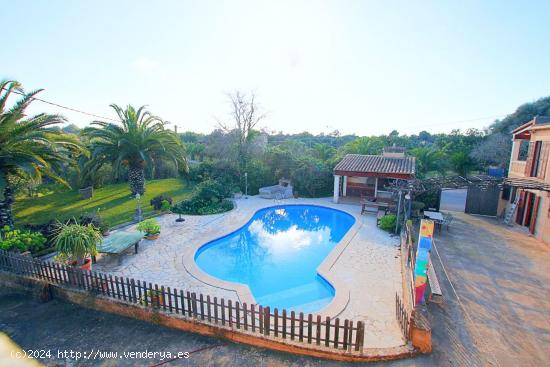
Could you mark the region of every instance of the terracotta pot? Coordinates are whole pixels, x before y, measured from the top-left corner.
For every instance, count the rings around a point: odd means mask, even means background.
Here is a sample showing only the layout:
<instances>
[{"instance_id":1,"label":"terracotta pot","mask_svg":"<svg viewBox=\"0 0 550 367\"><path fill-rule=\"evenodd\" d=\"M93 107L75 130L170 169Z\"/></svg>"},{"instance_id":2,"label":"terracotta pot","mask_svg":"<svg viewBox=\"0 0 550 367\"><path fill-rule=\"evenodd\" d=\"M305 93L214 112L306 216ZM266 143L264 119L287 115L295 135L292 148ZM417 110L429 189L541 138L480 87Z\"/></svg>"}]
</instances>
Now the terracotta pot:
<instances>
[{"instance_id":1,"label":"terracotta pot","mask_svg":"<svg viewBox=\"0 0 550 367\"><path fill-rule=\"evenodd\" d=\"M148 240L154 240L158 239L160 234L148 234L144 237Z\"/></svg>"},{"instance_id":2,"label":"terracotta pot","mask_svg":"<svg viewBox=\"0 0 550 367\"><path fill-rule=\"evenodd\" d=\"M151 295L150 296L150 301L152 306L156 306L157 302L159 305L163 305L164 303L164 296L161 294L153 294Z\"/></svg>"},{"instance_id":3,"label":"terracotta pot","mask_svg":"<svg viewBox=\"0 0 550 367\"><path fill-rule=\"evenodd\" d=\"M84 264L80 267L82 271L83 270L87 270L87 271L91 270L92 266L92 260L90 258L86 258L88 259L85 259Z\"/></svg>"}]
</instances>

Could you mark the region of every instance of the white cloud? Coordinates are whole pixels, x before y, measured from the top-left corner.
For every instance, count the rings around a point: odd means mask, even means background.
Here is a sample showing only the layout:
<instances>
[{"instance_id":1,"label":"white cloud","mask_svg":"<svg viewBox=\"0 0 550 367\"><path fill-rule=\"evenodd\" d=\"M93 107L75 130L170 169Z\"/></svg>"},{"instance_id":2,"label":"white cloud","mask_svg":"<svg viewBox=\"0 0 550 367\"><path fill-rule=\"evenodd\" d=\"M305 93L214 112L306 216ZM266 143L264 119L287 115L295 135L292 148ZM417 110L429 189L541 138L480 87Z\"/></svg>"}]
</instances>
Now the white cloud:
<instances>
[{"instance_id":1,"label":"white cloud","mask_svg":"<svg viewBox=\"0 0 550 367\"><path fill-rule=\"evenodd\" d=\"M292 225L288 230L275 233L271 233L265 230L263 222L260 220L255 220L250 225L248 229L251 234L257 238L257 243L268 250L271 255L283 255L288 254L309 246L321 243L327 243L330 239L330 231L328 227L323 227L315 231L306 231L299 229L296 225Z\"/></svg>"}]
</instances>

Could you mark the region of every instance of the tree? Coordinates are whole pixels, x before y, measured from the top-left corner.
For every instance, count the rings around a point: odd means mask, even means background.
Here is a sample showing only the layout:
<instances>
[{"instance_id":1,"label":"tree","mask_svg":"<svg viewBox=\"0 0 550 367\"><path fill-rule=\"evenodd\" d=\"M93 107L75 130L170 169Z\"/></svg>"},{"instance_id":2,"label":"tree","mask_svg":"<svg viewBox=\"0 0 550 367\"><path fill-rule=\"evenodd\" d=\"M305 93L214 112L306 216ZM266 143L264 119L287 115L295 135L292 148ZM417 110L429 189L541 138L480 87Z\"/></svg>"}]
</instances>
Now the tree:
<instances>
[{"instance_id":1,"label":"tree","mask_svg":"<svg viewBox=\"0 0 550 367\"><path fill-rule=\"evenodd\" d=\"M466 176L470 172L473 167L473 163L470 157L467 153L463 151L459 151L451 155L451 159L450 160L452 169L460 176Z\"/></svg>"},{"instance_id":2,"label":"tree","mask_svg":"<svg viewBox=\"0 0 550 367\"><path fill-rule=\"evenodd\" d=\"M242 179L244 172L246 172L248 163L250 161L252 144L255 138L259 133L254 129L257 125L266 115L260 113L253 93L249 95L238 91L228 95L232 109L231 114L232 123L225 123L218 121L219 126L226 132L235 134L235 144L237 159L237 164L239 175Z\"/></svg>"},{"instance_id":3,"label":"tree","mask_svg":"<svg viewBox=\"0 0 550 367\"><path fill-rule=\"evenodd\" d=\"M416 176L419 178L423 178L430 172L437 172L443 175L445 174L446 167L445 160L445 155L442 151L431 148L425 147L418 148L410 149L410 154L416 157Z\"/></svg>"},{"instance_id":4,"label":"tree","mask_svg":"<svg viewBox=\"0 0 550 367\"><path fill-rule=\"evenodd\" d=\"M145 191L145 166L155 167L155 159L166 159L172 161L180 172L187 172L188 168L184 148L180 139L173 131L165 128L165 122L158 117L151 115L143 106L136 110L131 104L124 109L115 104L111 105L119 117L122 125L99 121L92 122L94 126L83 129L83 135L90 139L90 146L92 153L92 158L89 163L93 171L106 163L112 163L116 178L120 173L122 167L128 167L128 179L132 195L138 194L142 195Z\"/></svg>"},{"instance_id":5,"label":"tree","mask_svg":"<svg viewBox=\"0 0 550 367\"><path fill-rule=\"evenodd\" d=\"M0 81L0 188L3 195L0 199L0 228L4 226L13 226L12 205L15 199L12 184L16 179L33 180L40 180L44 175L67 186L70 186L58 173L64 165L71 163L72 157L86 152L75 135L66 134L59 130L50 129L55 125L66 122L65 118L59 115L39 114L28 118L24 112L41 90L25 93L17 81ZM13 94L18 94L22 96L10 109L6 107L8 98Z\"/></svg>"},{"instance_id":6,"label":"tree","mask_svg":"<svg viewBox=\"0 0 550 367\"><path fill-rule=\"evenodd\" d=\"M355 154L359 154L376 155L381 154L385 145L385 139L381 137L359 137L352 141L347 143L341 147L341 155L350 153Z\"/></svg>"},{"instance_id":7,"label":"tree","mask_svg":"<svg viewBox=\"0 0 550 367\"><path fill-rule=\"evenodd\" d=\"M515 112L507 116L501 120L496 120L489 128L490 133L499 133L510 134L513 129L531 120L538 115L550 115L550 96L539 99L533 102L523 104L518 107Z\"/></svg>"},{"instance_id":8,"label":"tree","mask_svg":"<svg viewBox=\"0 0 550 367\"><path fill-rule=\"evenodd\" d=\"M325 162L329 160L336 154L336 150L333 147L329 146L331 145L318 143L314 146L313 151L313 155L318 159Z\"/></svg>"},{"instance_id":9,"label":"tree","mask_svg":"<svg viewBox=\"0 0 550 367\"><path fill-rule=\"evenodd\" d=\"M496 133L488 136L481 142L475 146L470 155L474 160L478 161L481 165L486 166L493 165L504 168L507 168L509 162L511 150L511 140L510 136L502 133Z\"/></svg>"}]
</instances>

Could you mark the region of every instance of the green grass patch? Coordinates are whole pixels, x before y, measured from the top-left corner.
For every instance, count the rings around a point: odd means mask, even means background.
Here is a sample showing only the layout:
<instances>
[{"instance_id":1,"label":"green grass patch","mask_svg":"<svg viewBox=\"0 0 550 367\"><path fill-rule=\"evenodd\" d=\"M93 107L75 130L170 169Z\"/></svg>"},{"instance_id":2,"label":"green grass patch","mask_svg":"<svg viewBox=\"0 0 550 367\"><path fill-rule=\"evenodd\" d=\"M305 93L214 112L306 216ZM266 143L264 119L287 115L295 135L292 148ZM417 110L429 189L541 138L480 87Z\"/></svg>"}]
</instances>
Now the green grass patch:
<instances>
[{"instance_id":1,"label":"green grass patch","mask_svg":"<svg viewBox=\"0 0 550 367\"><path fill-rule=\"evenodd\" d=\"M81 199L78 190L73 190L50 192L40 197L30 198L19 197L14 204L14 210L16 225L20 226L24 224L42 224L54 219L62 221L73 217L77 218L84 213L95 212L99 207L101 218L111 226L132 221L136 207L136 199L130 196L130 189L127 183L108 185L108 186L95 190L91 199ZM181 179L172 178L170 179L146 181L146 191L141 200L143 216L148 216L156 213L149 202L154 197L161 194L172 197L174 204L188 197L193 187Z\"/></svg>"}]
</instances>

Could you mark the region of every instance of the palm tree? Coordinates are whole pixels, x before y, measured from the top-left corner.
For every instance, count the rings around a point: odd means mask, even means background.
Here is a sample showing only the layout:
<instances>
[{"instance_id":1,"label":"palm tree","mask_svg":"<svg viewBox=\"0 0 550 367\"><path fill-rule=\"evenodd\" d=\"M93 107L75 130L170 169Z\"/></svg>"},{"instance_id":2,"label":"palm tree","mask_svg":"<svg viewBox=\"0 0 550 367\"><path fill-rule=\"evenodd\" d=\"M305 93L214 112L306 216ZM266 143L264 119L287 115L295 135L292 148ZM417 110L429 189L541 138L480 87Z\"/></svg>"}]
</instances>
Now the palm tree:
<instances>
[{"instance_id":1,"label":"palm tree","mask_svg":"<svg viewBox=\"0 0 550 367\"><path fill-rule=\"evenodd\" d=\"M27 179L40 180L43 176L47 176L59 182L68 186L67 182L57 174L64 165L71 162L73 157L86 152L75 135L66 134L58 130L50 129L54 125L66 122L65 118L59 115L40 114L30 117L26 117L25 110L41 90L25 93L17 81L0 81L0 188L0 218L0 228L4 226L13 226L12 205L14 201L13 182L19 179L29 180ZM17 94L23 96L10 108L6 107L8 98L13 94Z\"/></svg>"},{"instance_id":2,"label":"palm tree","mask_svg":"<svg viewBox=\"0 0 550 367\"><path fill-rule=\"evenodd\" d=\"M155 159L168 159L174 162L179 171L186 172L188 168L183 145L177 135L170 130L165 129L165 122L145 110L145 105L136 110L129 104L125 110L113 103L111 107L115 110L121 121L122 125L99 121L95 121L92 127L85 128L82 133L90 139L90 144L92 152L92 158L89 163L92 171L107 163L112 163L117 178L123 166L128 168L128 179L132 195L138 194L142 195L145 191L145 166L154 167Z\"/></svg>"}]
</instances>

